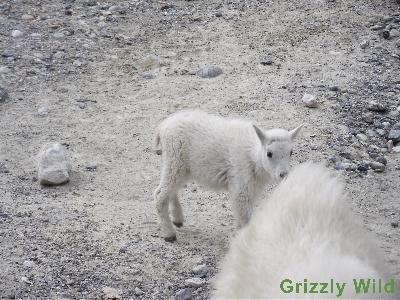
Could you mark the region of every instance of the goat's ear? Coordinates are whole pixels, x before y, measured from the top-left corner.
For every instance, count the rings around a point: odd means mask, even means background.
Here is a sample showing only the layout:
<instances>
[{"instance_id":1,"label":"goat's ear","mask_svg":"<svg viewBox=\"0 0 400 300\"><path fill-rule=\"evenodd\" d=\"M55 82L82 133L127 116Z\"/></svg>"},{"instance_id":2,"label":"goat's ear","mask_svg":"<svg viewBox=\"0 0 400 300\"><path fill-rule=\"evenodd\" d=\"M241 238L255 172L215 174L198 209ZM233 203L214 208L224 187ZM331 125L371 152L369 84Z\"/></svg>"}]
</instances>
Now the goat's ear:
<instances>
[{"instance_id":1,"label":"goat's ear","mask_svg":"<svg viewBox=\"0 0 400 300\"><path fill-rule=\"evenodd\" d=\"M303 123L302 125L301 125L294 129L290 131L290 135L292 140L297 137L297 136L301 129L304 125Z\"/></svg>"},{"instance_id":2,"label":"goat's ear","mask_svg":"<svg viewBox=\"0 0 400 300\"><path fill-rule=\"evenodd\" d=\"M269 140L263 131L255 125L253 125L254 129L255 129L256 133L262 144L262 145L269 144Z\"/></svg>"}]
</instances>

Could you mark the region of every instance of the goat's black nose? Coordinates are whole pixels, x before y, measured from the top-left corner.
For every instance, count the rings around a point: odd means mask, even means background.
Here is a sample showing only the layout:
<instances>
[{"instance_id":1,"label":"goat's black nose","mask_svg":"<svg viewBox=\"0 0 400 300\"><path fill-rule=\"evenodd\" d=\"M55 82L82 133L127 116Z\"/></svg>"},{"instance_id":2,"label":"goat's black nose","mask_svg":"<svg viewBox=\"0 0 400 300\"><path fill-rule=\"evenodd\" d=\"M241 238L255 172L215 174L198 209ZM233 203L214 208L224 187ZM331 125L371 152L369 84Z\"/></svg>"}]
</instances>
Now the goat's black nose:
<instances>
[{"instance_id":1,"label":"goat's black nose","mask_svg":"<svg viewBox=\"0 0 400 300\"><path fill-rule=\"evenodd\" d=\"M280 175L281 178L283 178L287 176L288 172L281 172Z\"/></svg>"}]
</instances>

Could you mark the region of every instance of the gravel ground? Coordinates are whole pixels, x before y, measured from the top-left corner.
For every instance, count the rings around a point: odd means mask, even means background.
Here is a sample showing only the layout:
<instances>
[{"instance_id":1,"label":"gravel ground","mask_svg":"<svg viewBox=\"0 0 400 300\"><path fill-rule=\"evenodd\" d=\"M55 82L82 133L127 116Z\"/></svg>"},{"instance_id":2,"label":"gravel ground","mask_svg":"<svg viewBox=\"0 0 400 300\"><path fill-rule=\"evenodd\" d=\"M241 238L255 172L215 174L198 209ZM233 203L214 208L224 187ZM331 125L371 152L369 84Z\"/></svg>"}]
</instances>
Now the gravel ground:
<instances>
[{"instance_id":1,"label":"gravel ground","mask_svg":"<svg viewBox=\"0 0 400 300\"><path fill-rule=\"evenodd\" d=\"M186 224L178 232L178 243L168 244L160 238L152 195L158 183L160 160L152 151L152 135L158 122L174 111L187 108L198 108L223 115L239 116L252 120L264 128L278 127L293 128L301 123L307 123L294 155L294 164L305 160L326 161L345 178L354 210L362 216L366 227L376 233L394 275L400 278L400 147L400 53L400 8L396 0L336 0L260 1L231 0L189 1L115 1L71 0L39 1L5 0L0 3L0 267L0 299L79 299L120 298L133 299L209 299L212 279L235 231L235 225L226 194L210 192L195 184L188 185L182 193ZM37 176L37 155L48 142L60 142L68 148L73 166L70 183L56 187L40 187ZM307 108L301 100L305 93L315 96L318 108ZM213 70L197 71L206 66L215 66Z\"/></svg>"}]
</instances>

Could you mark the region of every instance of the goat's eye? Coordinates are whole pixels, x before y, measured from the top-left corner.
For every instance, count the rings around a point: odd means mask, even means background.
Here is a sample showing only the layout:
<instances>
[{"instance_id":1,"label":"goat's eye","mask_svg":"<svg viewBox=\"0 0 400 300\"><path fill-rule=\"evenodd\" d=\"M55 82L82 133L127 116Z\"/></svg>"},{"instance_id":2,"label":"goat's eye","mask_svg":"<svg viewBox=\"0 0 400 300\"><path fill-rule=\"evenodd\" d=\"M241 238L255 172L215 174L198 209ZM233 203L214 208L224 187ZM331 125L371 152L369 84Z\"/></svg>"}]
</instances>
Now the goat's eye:
<instances>
[{"instance_id":1,"label":"goat's eye","mask_svg":"<svg viewBox=\"0 0 400 300\"><path fill-rule=\"evenodd\" d=\"M270 151L268 151L267 154L268 157L271 158L272 158L273 153Z\"/></svg>"},{"instance_id":2,"label":"goat's eye","mask_svg":"<svg viewBox=\"0 0 400 300\"><path fill-rule=\"evenodd\" d=\"M292 156L293 152L293 150L290 151L290 156Z\"/></svg>"}]
</instances>

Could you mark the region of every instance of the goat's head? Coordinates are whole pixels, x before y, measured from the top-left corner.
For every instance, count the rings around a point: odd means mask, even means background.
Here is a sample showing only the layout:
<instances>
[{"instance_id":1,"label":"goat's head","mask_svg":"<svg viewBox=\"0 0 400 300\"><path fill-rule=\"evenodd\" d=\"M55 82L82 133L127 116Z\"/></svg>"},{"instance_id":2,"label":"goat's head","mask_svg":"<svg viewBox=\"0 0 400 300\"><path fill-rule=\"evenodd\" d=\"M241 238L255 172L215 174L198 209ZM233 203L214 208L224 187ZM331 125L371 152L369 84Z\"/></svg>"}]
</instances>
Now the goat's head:
<instances>
[{"instance_id":1,"label":"goat's head","mask_svg":"<svg viewBox=\"0 0 400 300\"><path fill-rule=\"evenodd\" d=\"M288 174L290 166L290 158L293 152L293 141L300 131L303 125L301 125L290 131L283 129L272 129L265 132L256 126L253 125L257 135L261 143L261 147L259 153L262 166L270 175L275 181L280 181Z\"/></svg>"}]
</instances>

